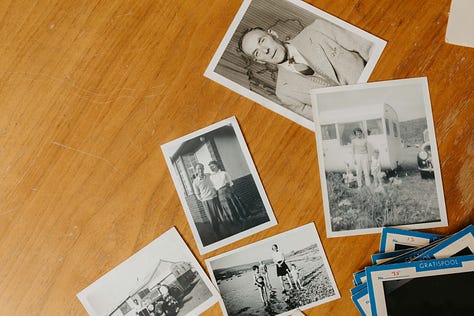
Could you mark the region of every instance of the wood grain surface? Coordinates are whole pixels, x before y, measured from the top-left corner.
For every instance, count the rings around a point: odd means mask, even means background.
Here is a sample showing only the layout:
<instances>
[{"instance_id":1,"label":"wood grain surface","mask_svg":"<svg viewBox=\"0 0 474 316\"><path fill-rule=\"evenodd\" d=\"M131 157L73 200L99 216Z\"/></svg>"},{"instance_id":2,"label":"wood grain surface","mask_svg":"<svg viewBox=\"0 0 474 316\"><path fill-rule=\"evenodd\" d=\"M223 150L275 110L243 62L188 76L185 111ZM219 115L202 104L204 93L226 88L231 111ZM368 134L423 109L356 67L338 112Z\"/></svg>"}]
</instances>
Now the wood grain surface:
<instances>
[{"instance_id":1,"label":"wood grain surface","mask_svg":"<svg viewBox=\"0 0 474 316\"><path fill-rule=\"evenodd\" d=\"M307 315L358 315L349 295L353 272L368 264L370 254L378 252L379 234L326 239L315 139L312 132L202 76L242 1L207 0L197 1L146 0L136 1L18 1L2 0L0 6L0 315L87 315L75 294L174 225L202 264L207 258L310 222L316 223L342 298L307 311ZM473 133L474 49L448 45L444 40L450 0L310 0L312 4L387 41L387 46L369 81L428 76L435 127L440 155L449 226L427 231L438 233L451 233L474 221L474 140ZM161 144L233 115L237 117L279 225L203 256L199 254L160 149ZM221 315L220 307L216 304L204 315Z\"/></svg>"}]
</instances>

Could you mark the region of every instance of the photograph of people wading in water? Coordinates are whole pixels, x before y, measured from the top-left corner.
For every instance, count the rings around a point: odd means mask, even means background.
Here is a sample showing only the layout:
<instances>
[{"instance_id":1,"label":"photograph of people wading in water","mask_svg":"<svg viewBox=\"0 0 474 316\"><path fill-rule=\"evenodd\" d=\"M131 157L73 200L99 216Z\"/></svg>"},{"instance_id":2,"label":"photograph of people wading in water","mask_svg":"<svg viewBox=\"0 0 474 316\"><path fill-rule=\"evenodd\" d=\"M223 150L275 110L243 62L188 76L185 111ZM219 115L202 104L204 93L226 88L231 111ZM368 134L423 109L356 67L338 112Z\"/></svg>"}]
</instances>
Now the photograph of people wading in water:
<instances>
[{"instance_id":1,"label":"photograph of people wading in water","mask_svg":"<svg viewBox=\"0 0 474 316\"><path fill-rule=\"evenodd\" d=\"M289 315L296 309L304 310L340 297L331 271L314 224L308 224L206 260L211 279L218 288L222 297L221 306L226 315Z\"/></svg>"}]
</instances>

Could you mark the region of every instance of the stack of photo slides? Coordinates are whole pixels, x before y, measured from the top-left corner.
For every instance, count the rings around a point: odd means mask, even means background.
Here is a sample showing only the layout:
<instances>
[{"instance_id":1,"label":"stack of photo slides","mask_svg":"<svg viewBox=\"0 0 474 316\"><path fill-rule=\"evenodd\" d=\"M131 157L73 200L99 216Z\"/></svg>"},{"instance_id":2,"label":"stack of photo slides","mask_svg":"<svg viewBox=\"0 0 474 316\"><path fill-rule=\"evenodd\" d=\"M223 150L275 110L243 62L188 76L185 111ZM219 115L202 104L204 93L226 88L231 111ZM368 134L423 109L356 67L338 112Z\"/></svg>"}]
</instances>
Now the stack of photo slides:
<instances>
[{"instance_id":1,"label":"stack of photo slides","mask_svg":"<svg viewBox=\"0 0 474 316\"><path fill-rule=\"evenodd\" d=\"M405 230L394 228L383 228L380 245L380 253L372 255L372 266L368 266L362 271L354 273L354 281L355 287L351 289L352 299L361 315L406 315L410 314L419 315L468 315L474 308L474 302L472 298L472 284L474 284L474 226L470 225L454 234L447 236Z\"/></svg>"}]
</instances>

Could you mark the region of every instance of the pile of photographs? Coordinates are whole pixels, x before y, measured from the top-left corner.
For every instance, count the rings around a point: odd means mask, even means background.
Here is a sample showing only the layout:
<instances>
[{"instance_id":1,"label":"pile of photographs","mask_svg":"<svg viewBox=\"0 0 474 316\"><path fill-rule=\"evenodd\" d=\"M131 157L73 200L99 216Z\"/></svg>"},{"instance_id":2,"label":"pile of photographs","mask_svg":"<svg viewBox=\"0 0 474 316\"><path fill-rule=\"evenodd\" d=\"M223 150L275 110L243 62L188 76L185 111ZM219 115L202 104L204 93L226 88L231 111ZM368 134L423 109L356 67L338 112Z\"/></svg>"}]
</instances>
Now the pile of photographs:
<instances>
[{"instance_id":1,"label":"pile of photographs","mask_svg":"<svg viewBox=\"0 0 474 316\"><path fill-rule=\"evenodd\" d=\"M314 223L310 223L243 247L216 256L206 260L212 283L175 228L169 230L82 291L77 296L89 314L95 316L169 316L198 315L219 301L224 315L303 315L300 311L340 298L338 290Z\"/></svg>"},{"instance_id":2,"label":"pile of photographs","mask_svg":"<svg viewBox=\"0 0 474 316\"><path fill-rule=\"evenodd\" d=\"M452 314L460 314L474 307L469 295L473 291L462 284L474 284L473 230L472 225L450 237L410 232L387 227L419 229L447 226L447 218L427 78L418 78L366 83L386 45L386 41L299 0L244 0L204 75L303 126L315 131L327 235L333 237L382 232L381 253L373 256L375 265L355 274L354 302L363 315L408 314L445 310ZM198 315L218 301L225 315L294 315L300 311L340 298L338 290L315 226L311 223L237 249L207 259L208 277L174 227L80 292L78 297L90 315L125 316L165 316ZM163 154L200 254L205 254L276 225L276 219L236 118L231 117L161 145ZM436 291L429 290L434 283L438 285Z\"/></svg>"},{"instance_id":3,"label":"pile of photographs","mask_svg":"<svg viewBox=\"0 0 474 316\"><path fill-rule=\"evenodd\" d=\"M359 312L363 315L379 316L384 315L470 315L474 309L474 302L472 298L474 279L474 226L470 225L449 237L439 235L393 228L383 228L380 245L380 253L371 256L373 266L368 266L364 270L354 273L354 281L355 287L351 289L352 299Z\"/></svg>"},{"instance_id":4,"label":"pile of photographs","mask_svg":"<svg viewBox=\"0 0 474 316\"><path fill-rule=\"evenodd\" d=\"M205 76L289 119L316 132L316 139L327 236L332 237L374 233L380 233L382 227L395 226L410 229L421 229L448 226L427 77L366 83L386 45L385 41L338 18L298 0L245 0L230 26L205 72Z\"/></svg>"}]
</instances>

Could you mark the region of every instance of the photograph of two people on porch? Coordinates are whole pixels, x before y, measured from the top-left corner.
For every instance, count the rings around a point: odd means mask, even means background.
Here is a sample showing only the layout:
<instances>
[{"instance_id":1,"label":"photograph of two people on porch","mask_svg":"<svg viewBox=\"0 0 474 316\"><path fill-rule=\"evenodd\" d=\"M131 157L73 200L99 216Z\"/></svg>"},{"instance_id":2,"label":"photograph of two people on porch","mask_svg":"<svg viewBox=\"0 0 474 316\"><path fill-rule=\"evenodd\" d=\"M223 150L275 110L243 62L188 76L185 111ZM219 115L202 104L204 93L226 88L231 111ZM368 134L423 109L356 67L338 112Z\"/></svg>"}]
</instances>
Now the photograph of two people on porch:
<instances>
[{"instance_id":1,"label":"photograph of two people on porch","mask_svg":"<svg viewBox=\"0 0 474 316\"><path fill-rule=\"evenodd\" d=\"M257 175L253 175L242 149L246 145L239 142L232 124L228 124L182 142L170 158L174 168L179 176L188 209L204 247L270 221L265 205L255 181Z\"/></svg>"}]
</instances>

